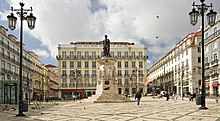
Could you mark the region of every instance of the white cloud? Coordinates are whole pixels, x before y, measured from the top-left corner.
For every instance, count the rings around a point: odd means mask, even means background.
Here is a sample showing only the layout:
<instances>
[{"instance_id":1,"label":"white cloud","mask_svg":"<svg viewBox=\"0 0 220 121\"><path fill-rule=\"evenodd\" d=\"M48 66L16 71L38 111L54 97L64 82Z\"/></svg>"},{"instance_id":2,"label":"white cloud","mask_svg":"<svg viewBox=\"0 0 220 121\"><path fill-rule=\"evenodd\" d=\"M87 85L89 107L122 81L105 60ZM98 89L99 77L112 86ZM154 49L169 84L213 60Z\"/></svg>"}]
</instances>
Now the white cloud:
<instances>
[{"instance_id":1,"label":"white cloud","mask_svg":"<svg viewBox=\"0 0 220 121\"><path fill-rule=\"evenodd\" d=\"M62 0L64 1L56 0L23 0L25 4L24 8L29 8L29 6L33 6L33 14L37 17L36 28L31 31L27 30L30 34L41 41L43 45L47 46L53 58L57 55L57 47L59 43L67 43L79 41L99 41L104 39L104 35L108 34L111 41L130 41L140 43L139 39L145 40L146 44L152 46L147 50L153 54L151 58L152 63L168 51L175 45L177 40L174 38L184 38L189 33L197 30L199 24L195 27L191 26L189 22L188 15L192 7L192 0L128 0L98 0L103 8L95 9L99 11L92 12L90 0ZM9 0L9 3L15 8L19 8L19 4L20 0ZM212 2L216 11L219 11L220 1L211 0L207 2ZM160 38L155 39L156 35ZM159 15L159 19L155 16ZM160 45L164 42L164 46Z\"/></svg>"},{"instance_id":2,"label":"white cloud","mask_svg":"<svg viewBox=\"0 0 220 121\"><path fill-rule=\"evenodd\" d=\"M34 50L30 50L34 52L39 56L42 56L44 59L45 57L45 59L50 57L50 53L44 50L36 49Z\"/></svg>"}]
</instances>

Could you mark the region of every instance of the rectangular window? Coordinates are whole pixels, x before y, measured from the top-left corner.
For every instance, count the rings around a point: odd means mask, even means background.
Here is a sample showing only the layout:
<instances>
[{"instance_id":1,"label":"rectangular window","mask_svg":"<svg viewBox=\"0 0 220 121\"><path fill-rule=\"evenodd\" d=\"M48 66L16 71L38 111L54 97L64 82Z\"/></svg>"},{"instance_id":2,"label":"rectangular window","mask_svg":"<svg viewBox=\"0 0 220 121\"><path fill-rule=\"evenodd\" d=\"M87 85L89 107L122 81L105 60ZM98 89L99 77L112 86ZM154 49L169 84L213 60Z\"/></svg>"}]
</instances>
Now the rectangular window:
<instances>
[{"instance_id":1,"label":"rectangular window","mask_svg":"<svg viewBox=\"0 0 220 121\"><path fill-rule=\"evenodd\" d=\"M142 51L139 51L139 55L137 56L142 57L143 54Z\"/></svg>"},{"instance_id":2,"label":"rectangular window","mask_svg":"<svg viewBox=\"0 0 220 121\"><path fill-rule=\"evenodd\" d=\"M96 68L96 61L92 61L92 68Z\"/></svg>"},{"instance_id":3,"label":"rectangular window","mask_svg":"<svg viewBox=\"0 0 220 121\"><path fill-rule=\"evenodd\" d=\"M186 55L188 55L188 49L186 49Z\"/></svg>"},{"instance_id":4,"label":"rectangular window","mask_svg":"<svg viewBox=\"0 0 220 121\"><path fill-rule=\"evenodd\" d=\"M125 68L128 68L128 61L125 61Z\"/></svg>"},{"instance_id":5,"label":"rectangular window","mask_svg":"<svg viewBox=\"0 0 220 121\"><path fill-rule=\"evenodd\" d=\"M74 51L70 51L70 58L73 58L74 56Z\"/></svg>"},{"instance_id":6,"label":"rectangular window","mask_svg":"<svg viewBox=\"0 0 220 121\"><path fill-rule=\"evenodd\" d=\"M136 57L135 56L135 51L132 51L132 58Z\"/></svg>"},{"instance_id":7,"label":"rectangular window","mask_svg":"<svg viewBox=\"0 0 220 121\"><path fill-rule=\"evenodd\" d=\"M121 58L121 51L118 51L117 54L118 57Z\"/></svg>"},{"instance_id":8,"label":"rectangular window","mask_svg":"<svg viewBox=\"0 0 220 121\"><path fill-rule=\"evenodd\" d=\"M125 70L125 76L129 76L129 71L127 70Z\"/></svg>"},{"instance_id":9,"label":"rectangular window","mask_svg":"<svg viewBox=\"0 0 220 121\"><path fill-rule=\"evenodd\" d=\"M96 51L92 51L92 58L95 58L96 56Z\"/></svg>"},{"instance_id":10,"label":"rectangular window","mask_svg":"<svg viewBox=\"0 0 220 121\"><path fill-rule=\"evenodd\" d=\"M96 79L92 79L92 86L96 86L97 83Z\"/></svg>"},{"instance_id":11,"label":"rectangular window","mask_svg":"<svg viewBox=\"0 0 220 121\"><path fill-rule=\"evenodd\" d=\"M134 61L132 61L132 68L135 68L136 66L136 62Z\"/></svg>"},{"instance_id":12,"label":"rectangular window","mask_svg":"<svg viewBox=\"0 0 220 121\"><path fill-rule=\"evenodd\" d=\"M77 68L81 68L81 61L77 61Z\"/></svg>"},{"instance_id":13,"label":"rectangular window","mask_svg":"<svg viewBox=\"0 0 220 121\"><path fill-rule=\"evenodd\" d=\"M122 85L122 79L118 79L118 85Z\"/></svg>"},{"instance_id":14,"label":"rectangular window","mask_svg":"<svg viewBox=\"0 0 220 121\"><path fill-rule=\"evenodd\" d=\"M198 63L201 63L201 57L198 57Z\"/></svg>"},{"instance_id":15,"label":"rectangular window","mask_svg":"<svg viewBox=\"0 0 220 121\"><path fill-rule=\"evenodd\" d=\"M66 58L66 51L62 51L62 57L65 58Z\"/></svg>"},{"instance_id":16,"label":"rectangular window","mask_svg":"<svg viewBox=\"0 0 220 121\"><path fill-rule=\"evenodd\" d=\"M77 51L77 57L81 57L81 51Z\"/></svg>"},{"instance_id":17,"label":"rectangular window","mask_svg":"<svg viewBox=\"0 0 220 121\"><path fill-rule=\"evenodd\" d=\"M66 61L62 61L62 68L66 68Z\"/></svg>"},{"instance_id":18,"label":"rectangular window","mask_svg":"<svg viewBox=\"0 0 220 121\"><path fill-rule=\"evenodd\" d=\"M188 67L189 66L188 59L186 61L186 67Z\"/></svg>"},{"instance_id":19,"label":"rectangular window","mask_svg":"<svg viewBox=\"0 0 220 121\"><path fill-rule=\"evenodd\" d=\"M214 60L218 60L217 53L215 53L214 56Z\"/></svg>"},{"instance_id":20,"label":"rectangular window","mask_svg":"<svg viewBox=\"0 0 220 121\"><path fill-rule=\"evenodd\" d=\"M118 76L122 77L120 76L122 76L122 71L120 70L118 70Z\"/></svg>"},{"instance_id":21,"label":"rectangular window","mask_svg":"<svg viewBox=\"0 0 220 121\"><path fill-rule=\"evenodd\" d=\"M198 52L201 52L201 47L196 48L198 49Z\"/></svg>"},{"instance_id":22,"label":"rectangular window","mask_svg":"<svg viewBox=\"0 0 220 121\"><path fill-rule=\"evenodd\" d=\"M96 70L92 70L92 77L95 77L96 75Z\"/></svg>"},{"instance_id":23,"label":"rectangular window","mask_svg":"<svg viewBox=\"0 0 220 121\"><path fill-rule=\"evenodd\" d=\"M128 51L125 51L124 54L125 58L128 58Z\"/></svg>"},{"instance_id":24,"label":"rectangular window","mask_svg":"<svg viewBox=\"0 0 220 121\"><path fill-rule=\"evenodd\" d=\"M62 76L67 76L66 71L67 70L62 70Z\"/></svg>"},{"instance_id":25,"label":"rectangular window","mask_svg":"<svg viewBox=\"0 0 220 121\"><path fill-rule=\"evenodd\" d=\"M85 77L89 76L89 70L85 70Z\"/></svg>"},{"instance_id":26,"label":"rectangular window","mask_svg":"<svg viewBox=\"0 0 220 121\"><path fill-rule=\"evenodd\" d=\"M114 56L114 51L111 51L110 53L113 58Z\"/></svg>"},{"instance_id":27,"label":"rectangular window","mask_svg":"<svg viewBox=\"0 0 220 121\"><path fill-rule=\"evenodd\" d=\"M121 68L121 61L118 61L118 68Z\"/></svg>"},{"instance_id":28,"label":"rectangular window","mask_svg":"<svg viewBox=\"0 0 220 121\"><path fill-rule=\"evenodd\" d=\"M143 68L143 62L141 61L139 61L139 68Z\"/></svg>"},{"instance_id":29,"label":"rectangular window","mask_svg":"<svg viewBox=\"0 0 220 121\"><path fill-rule=\"evenodd\" d=\"M85 68L89 68L89 62L87 61L85 61Z\"/></svg>"},{"instance_id":30,"label":"rectangular window","mask_svg":"<svg viewBox=\"0 0 220 121\"><path fill-rule=\"evenodd\" d=\"M70 68L74 68L74 61L70 61Z\"/></svg>"},{"instance_id":31,"label":"rectangular window","mask_svg":"<svg viewBox=\"0 0 220 121\"><path fill-rule=\"evenodd\" d=\"M84 52L86 58L90 57L89 56L89 52L87 51Z\"/></svg>"}]
</instances>

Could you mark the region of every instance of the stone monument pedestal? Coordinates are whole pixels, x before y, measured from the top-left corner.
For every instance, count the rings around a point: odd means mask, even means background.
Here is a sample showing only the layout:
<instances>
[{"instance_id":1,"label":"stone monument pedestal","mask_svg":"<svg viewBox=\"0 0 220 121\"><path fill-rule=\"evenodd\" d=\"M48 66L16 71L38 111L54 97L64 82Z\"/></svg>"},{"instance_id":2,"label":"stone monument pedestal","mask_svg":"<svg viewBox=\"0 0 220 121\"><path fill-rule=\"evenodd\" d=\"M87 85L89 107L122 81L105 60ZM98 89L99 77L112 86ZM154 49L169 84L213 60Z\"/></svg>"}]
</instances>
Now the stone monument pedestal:
<instances>
[{"instance_id":1,"label":"stone monument pedestal","mask_svg":"<svg viewBox=\"0 0 220 121\"><path fill-rule=\"evenodd\" d=\"M117 79L117 75L115 66L116 60L110 57L102 57L102 58L98 60L98 62L100 65L97 72L97 82L96 91L96 95L94 95L90 98L89 99L93 101L95 102L93 103L114 103L125 102L130 101L124 97L123 96L118 94L118 87L116 77Z\"/></svg>"},{"instance_id":2,"label":"stone monument pedestal","mask_svg":"<svg viewBox=\"0 0 220 121\"><path fill-rule=\"evenodd\" d=\"M110 102L108 103L115 102L124 102L126 101L125 97L122 97L122 96L118 94L118 92L117 79L116 81L117 75L115 65L116 61L115 59L108 57L102 57L102 58L98 60L98 62L100 65L100 66L97 73L97 81L96 94L99 95L99 96L96 101L93 102L96 103L105 103Z\"/></svg>"}]
</instances>

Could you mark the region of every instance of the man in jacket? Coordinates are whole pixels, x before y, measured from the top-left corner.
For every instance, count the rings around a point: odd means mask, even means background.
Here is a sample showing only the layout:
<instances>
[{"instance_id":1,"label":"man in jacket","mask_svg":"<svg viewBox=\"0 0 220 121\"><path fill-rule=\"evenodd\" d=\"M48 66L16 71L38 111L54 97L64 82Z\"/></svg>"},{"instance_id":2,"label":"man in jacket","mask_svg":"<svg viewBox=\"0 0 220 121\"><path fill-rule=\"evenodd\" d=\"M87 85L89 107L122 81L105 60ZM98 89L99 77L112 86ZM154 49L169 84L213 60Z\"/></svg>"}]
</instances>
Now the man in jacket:
<instances>
[{"instance_id":1,"label":"man in jacket","mask_svg":"<svg viewBox=\"0 0 220 121\"><path fill-rule=\"evenodd\" d=\"M137 104L137 106L139 106L141 97L142 97L140 90L139 89L135 95L135 97Z\"/></svg>"}]
</instances>

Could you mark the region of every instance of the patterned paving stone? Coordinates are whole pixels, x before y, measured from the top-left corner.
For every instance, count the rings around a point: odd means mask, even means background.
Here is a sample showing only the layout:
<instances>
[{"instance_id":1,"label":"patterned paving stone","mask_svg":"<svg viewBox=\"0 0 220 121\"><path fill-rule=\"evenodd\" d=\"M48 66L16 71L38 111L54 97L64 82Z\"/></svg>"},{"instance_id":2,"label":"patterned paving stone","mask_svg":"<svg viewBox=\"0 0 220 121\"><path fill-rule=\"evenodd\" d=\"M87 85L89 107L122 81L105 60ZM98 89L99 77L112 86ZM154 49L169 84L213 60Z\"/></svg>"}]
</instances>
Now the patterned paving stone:
<instances>
[{"instance_id":1,"label":"patterned paving stone","mask_svg":"<svg viewBox=\"0 0 220 121\"><path fill-rule=\"evenodd\" d=\"M181 101L183 100L172 100L166 101L163 99L153 99L150 97L145 97L141 100L141 104L138 108L134 102L118 103L98 103L72 102L64 103L41 110L33 110L27 113L27 117L19 117L21 118L15 117L17 112L0 112L0 120L7 121L32 121L30 120L37 121L215 121L219 121L220 117L220 105L211 100L207 100L207 104L208 110L198 110L199 106L195 105L195 102L191 102L187 100ZM42 110L42 115L41 113Z\"/></svg>"}]
</instances>

